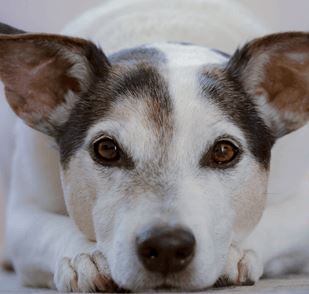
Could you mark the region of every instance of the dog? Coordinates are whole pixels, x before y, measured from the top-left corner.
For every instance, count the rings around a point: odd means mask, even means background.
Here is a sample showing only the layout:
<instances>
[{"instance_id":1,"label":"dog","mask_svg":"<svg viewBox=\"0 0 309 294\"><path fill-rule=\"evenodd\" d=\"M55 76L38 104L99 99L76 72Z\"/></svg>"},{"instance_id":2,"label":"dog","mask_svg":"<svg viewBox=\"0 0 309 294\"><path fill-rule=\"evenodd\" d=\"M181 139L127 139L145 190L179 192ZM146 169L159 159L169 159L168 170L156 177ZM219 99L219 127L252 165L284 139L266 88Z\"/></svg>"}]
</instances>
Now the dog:
<instances>
[{"instance_id":1,"label":"dog","mask_svg":"<svg viewBox=\"0 0 309 294\"><path fill-rule=\"evenodd\" d=\"M248 11L234 1L186 0L149 0L119 1L112 0L85 14L66 28L63 35L28 33L4 24L0 25L0 75L7 101L17 116L13 115L4 98L0 99L1 139L0 165L2 185L8 197L5 258L12 263L23 285L38 287L49 287L68 292L117 291L121 288L130 291L164 290L197 291L216 285L251 285L263 275L272 276L292 272L309 272L309 160L308 151L309 127L305 126L309 118L309 32L293 32L258 36L264 29ZM251 39L236 51L236 46ZM235 49L232 55L221 52ZM91 35L94 42L86 40Z\"/></svg>"}]
</instances>

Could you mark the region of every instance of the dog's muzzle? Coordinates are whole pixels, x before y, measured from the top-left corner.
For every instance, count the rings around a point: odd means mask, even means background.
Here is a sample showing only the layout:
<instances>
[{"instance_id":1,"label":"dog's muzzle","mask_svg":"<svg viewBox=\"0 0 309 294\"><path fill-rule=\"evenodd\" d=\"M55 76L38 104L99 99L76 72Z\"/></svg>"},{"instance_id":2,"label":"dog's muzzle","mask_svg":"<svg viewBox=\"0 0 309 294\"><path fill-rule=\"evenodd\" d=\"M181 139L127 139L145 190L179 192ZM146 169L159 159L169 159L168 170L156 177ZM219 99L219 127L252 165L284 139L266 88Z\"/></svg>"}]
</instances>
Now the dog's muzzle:
<instances>
[{"instance_id":1,"label":"dog's muzzle","mask_svg":"<svg viewBox=\"0 0 309 294\"><path fill-rule=\"evenodd\" d=\"M141 262L146 269L152 272L157 272L165 275L183 270L189 265L194 255L195 249L195 236L188 230L180 227L174 228L166 226L158 226L150 228L138 235L136 242L138 256Z\"/></svg>"}]
</instances>

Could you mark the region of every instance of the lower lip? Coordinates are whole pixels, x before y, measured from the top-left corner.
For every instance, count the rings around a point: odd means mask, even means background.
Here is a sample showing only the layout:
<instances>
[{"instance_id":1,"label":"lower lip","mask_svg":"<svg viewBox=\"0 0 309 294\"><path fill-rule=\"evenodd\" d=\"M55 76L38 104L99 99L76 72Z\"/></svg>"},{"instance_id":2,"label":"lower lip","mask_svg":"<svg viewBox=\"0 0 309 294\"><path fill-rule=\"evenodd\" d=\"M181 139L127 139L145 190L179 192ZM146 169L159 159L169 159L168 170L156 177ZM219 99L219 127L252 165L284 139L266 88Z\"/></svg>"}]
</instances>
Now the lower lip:
<instances>
[{"instance_id":1,"label":"lower lip","mask_svg":"<svg viewBox=\"0 0 309 294\"><path fill-rule=\"evenodd\" d=\"M168 292L173 291L171 292L176 291L177 291L177 288L174 287L170 285L164 284L159 286L158 286L154 288L154 290L162 292L160 291L170 291Z\"/></svg>"}]
</instances>

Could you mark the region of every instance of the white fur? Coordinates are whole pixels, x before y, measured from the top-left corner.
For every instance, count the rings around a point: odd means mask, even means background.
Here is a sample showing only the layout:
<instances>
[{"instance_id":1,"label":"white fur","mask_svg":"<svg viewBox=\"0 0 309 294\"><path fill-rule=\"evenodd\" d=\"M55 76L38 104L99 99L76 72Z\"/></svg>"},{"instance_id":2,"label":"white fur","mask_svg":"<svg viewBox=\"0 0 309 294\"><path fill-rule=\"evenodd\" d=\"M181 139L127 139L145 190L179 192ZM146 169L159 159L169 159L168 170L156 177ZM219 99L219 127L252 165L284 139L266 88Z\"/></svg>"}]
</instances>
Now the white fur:
<instances>
[{"instance_id":1,"label":"white fur","mask_svg":"<svg viewBox=\"0 0 309 294\"><path fill-rule=\"evenodd\" d=\"M265 201L263 196L266 177L249 154L243 134L235 125L225 118L217 107L206 101L199 95L193 67L201 63L220 63L222 58L208 49L190 48L177 52L176 45L158 45L169 58L168 70L163 73L169 82L173 105L175 109L175 131L172 136L168 157L161 174L154 177L157 181L152 182L142 176L138 179L148 185L146 190L142 185L131 185L133 180L122 171L98 171L86 150L87 143L99 132L103 131L114 135L125 144L141 169L146 160L156 163L156 151L159 144L145 120L142 104L115 106L108 118L98 123L89 131L83 147L74 157L61 179L58 164L59 160L57 150L49 147L55 143L48 137L30 129L17 119L8 124L1 123L0 134L3 142L0 151L1 178L8 192L8 180L11 184L7 230L9 254L21 279L25 284L50 286L54 284L60 290L92 290L97 273L90 258L98 248L106 256L108 267L101 261L103 274L114 279L119 285L135 290L143 290L157 286L165 282L184 289L198 289L211 285L222 273L236 279L235 266L241 258L249 270L251 280L257 280L261 274L261 265L255 260L256 256L243 249L254 249L259 259L266 265L280 255L286 255L309 243L306 214L308 209L309 158L305 142L309 136L307 127L279 141L273 150L268 198L287 199L284 203L270 206L256 229L244 244L246 237L259 220ZM109 53L119 49L155 41L190 41L197 44L232 51L239 43L265 32L248 11L233 1L137 0L112 0L89 12L71 24L64 32L85 37L90 37L97 42ZM194 261L183 274L164 281L157 276L152 276L143 269L134 253L134 235L145 226L159 221L186 225L194 232L200 246L197 251ZM227 175L221 186L220 173L198 170L195 164L207 146L226 129L244 144L245 155L235 173ZM0 119L13 120L1 98ZM237 259L229 246L231 242L238 252ZM75 273L81 273L85 279L76 281ZM11 145L13 133L15 138L15 152ZM276 272L284 271L281 265L277 263ZM158 201L158 196L166 196L165 201ZM158 183L159 179L164 185L160 191ZM123 117L121 110L126 109L127 117ZM300 251L308 257L308 249ZM269 247L269 237L275 248ZM205 129L198 129L203 121ZM254 207L255 215L248 214ZM174 189L163 189L172 185ZM188 95L195 99L187 100Z\"/></svg>"}]
</instances>

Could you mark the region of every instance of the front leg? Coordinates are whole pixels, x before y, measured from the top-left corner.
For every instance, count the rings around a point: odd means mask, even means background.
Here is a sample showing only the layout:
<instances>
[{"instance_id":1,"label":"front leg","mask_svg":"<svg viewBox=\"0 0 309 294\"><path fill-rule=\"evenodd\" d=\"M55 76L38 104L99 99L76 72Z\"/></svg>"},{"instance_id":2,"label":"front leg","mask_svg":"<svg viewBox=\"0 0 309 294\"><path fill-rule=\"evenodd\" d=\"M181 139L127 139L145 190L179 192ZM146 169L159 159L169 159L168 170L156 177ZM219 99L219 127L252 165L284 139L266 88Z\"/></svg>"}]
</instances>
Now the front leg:
<instances>
[{"instance_id":1,"label":"front leg","mask_svg":"<svg viewBox=\"0 0 309 294\"><path fill-rule=\"evenodd\" d=\"M19 277L25 285L39 287L39 286L55 288L60 291L71 292L93 292L97 290L104 292L114 290L115 286L111 279L108 267L106 261L101 253L96 250L96 243L88 241L76 227L69 217L48 212L32 206L25 206L21 208L9 211L8 230L8 242L11 258L17 273Z\"/></svg>"},{"instance_id":2,"label":"front leg","mask_svg":"<svg viewBox=\"0 0 309 294\"><path fill-rule=\"evenodd\" d=\"M238 285L236 286L245 285L252 285L259 280L263 273L263 264L259 258L253 250L243 250L233 245L230 248L228 259L223 274L216 283L216 286L223 287L221 286Z\"/></svg>"},{"instance_id":3,"label":"front leg","mask_svg":"<svg viewBox=\"0 0 309 294\"><path fill-rule=\"evenodd\" d=\"M7 215L7 241L6 245L10 260L12 261L18 276L24 285L39 287L52 287L62 291L92 291L95 287L102 291L110 291L112 284L107 264L102 256L92 254L97 250L95 242L90 242L76 226L72 219L67 214L64 202L59 172L59 153L52 147L54 143L52 139L25 126L22 122L18 122L15 129L16 137L16 147L12 169L12 176ZM89 261L85 262L85 258L79 258L85 256L89 256Z\"/></svg>"}]
</instances>

